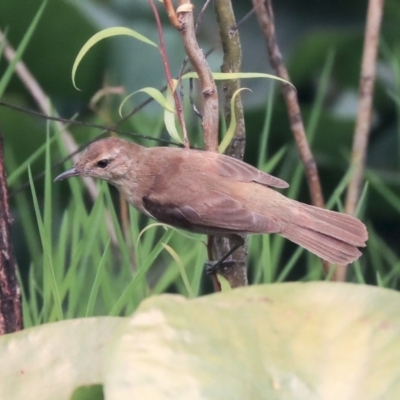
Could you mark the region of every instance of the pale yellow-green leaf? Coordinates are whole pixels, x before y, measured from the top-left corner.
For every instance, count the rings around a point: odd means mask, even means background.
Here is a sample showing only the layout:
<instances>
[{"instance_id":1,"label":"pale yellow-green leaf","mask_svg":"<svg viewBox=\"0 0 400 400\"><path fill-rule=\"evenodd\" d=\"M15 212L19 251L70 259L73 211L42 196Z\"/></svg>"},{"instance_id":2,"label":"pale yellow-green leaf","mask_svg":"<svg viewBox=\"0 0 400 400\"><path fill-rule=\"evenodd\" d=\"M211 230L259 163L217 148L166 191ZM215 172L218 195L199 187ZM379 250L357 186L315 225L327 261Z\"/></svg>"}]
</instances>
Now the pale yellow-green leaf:
<instances>
[{"instance_id":1,"label":"pale yellow-green leaf","mask_svg":"<svg viewBox=\"0 0 400 400\"><path fill-rule=\"evenodd\" d=\"M174 109L173 113L165 108L164 111L164 122L166 129L169 134L175 141L179 143L183 143L183 141L177 130L175 118L176 113L175 112L175 103L174 99L173 92L168 85L167 92L167 103ZM174 87L173 91L175 91L178 80L172 80Z\"/></svg>"},{"instance_id":2,"label":"pale yellow-green leaf","mask_svg":"<svg viewBox=\"0 0 400 400\"><path fill-rule=\"evenodd\" d=\"M185 231L175 228L170 225L162 223L152 223L143 228L139 234L136 242L136 246L138 246L141 237L148 229L160 226L164 228L165 230L169 229L191 240L198 241L200 237L197 233L192 235Z\"/></svg>"},{"instance_id":3,"label":"pale yellow-green leaf","mask_svg":"<svg viewBox=\"0 0 400 400\"><path fill-rule=\"evenodd\" d=\"M176 230L175 229L169 225L162 223L151 223L142 229L139 234L136 242L136 246L138 246L139 243L142 236L147 230L160 226L164 228L165 230L170 229Z\"/></svg>"},{"instance_id":4,"label":"pale yellow-green leaf","mask_svg":"<svg viewBox=\"0 0 400 400\"><path fill-rule=\"evenodd\" d=\"M189 297L193 297L193 293L191 288L187 274L181 258L180 257L172 247L167 244L161 243L164 248L171 256L174 260L178 266L181 276L187 291Z\"/></svg>"},{"instance_id":5,"label":"pale yellow-green leaf","mask_svg":"<svg viewBox=\"0 0 400 400\"><path fill-rule=\"evenodd\" d=\"M220 144L218 148L219 153L224 153L224 152L230 143L234 135L236 128L236 123L235 102L237 97L240 92L244 90L251 90L247 88L242 88L235 91L231 99L230 107L231 109L231 117L230 124L223 139Z\"/></svg>"},{"instance_id":6,"label":"pale yellow-green leaf","mask_svg":"<svg viewBox=\"0 0 400 400\"><path fill-rule=\"evenodd\" d=\"M221 292L224 292L232 290L232 289L229 283L223 276L218 274L218 280L220 284L221 288Z\"/></svg>"},{"instance_id":7,"label":"pale yellow-green leaf","mask_svg":"<svg viewBox=\"0 0 400 400\"><path fill-rule=\"evenodd\" d=\"M107 28L97 33L90 38L84 45L79 52L74 62L72 70L72 81L75 88L79 90L75 82L75 76L78 66L85 55L95 44L104 39L109 37L116 36L125 35L130 36L142 42L155 47L159 47L154 42L142 35L136 31L125 27L110 27L112 28Z\"/></svg>"},{"instance_id":8,"label":"pale yellow-green leaf","mask_svg":"<svg viewBox=\"0 0 400 400\"><path fill-rule=\"evenodd\" d=\"M123 100L120 105L119 110L119 114L122 118L122 111L123 107L128 100L134 95L137 93L145 93L151 97L165 109L173 113L174 112L174 108L170 103L169 104L167 99L159 90L152 87L146 87L132 93L123 99Z\"/></svg>"},{"instance_id":9,"label":"pale yellow-green leaf","mask_svg":"<svg viewBox=\"0 0 400 400\"><path fill-rule=\"evenodd\" d=\"M104 389L105 398L110 400L143 399L201 400L205 399L254 400L264 399L273 400L400 400L400 294L394 291L368 286L349 284L314 282L310 283L290 283L249 287L189 300L178 295L164 295L150 298L144 301L119 336L111 345L109 357L105 362L106 374Z\"/></svg>"},{"instance_id":10,"label":"pale yellow-green leaf","mask_svg":"<svg viewBox=\"0 0 400 400\"><path fill-rule=\"evenodd\" d=\"M0 371L0 399L9 400L37 400L69 400L76 387L100 384L104 381L102 364L105 350L115 332L122 323L126 324L126 319L113 317L99 317L62 321L31 328L0 337L0 357L2 364Z\"/></svg>"},{"instance_id":11,"label":"pale yellow-green leaf","mask_svg":"<svg viewBox=\"0 0 400 400\"><path fill-rule=\"evenodd\" d=\"M236 73L229 73L213 72L212 75L215 80L233 80L242 79L259 78L263 78L277 80L288 84L295 88L293 84L283 79L271 74L261 73L248 73L244 72ZM183 75L181 79L198 78L197 72L190 72Z\"/></svg>"}]
</instances>

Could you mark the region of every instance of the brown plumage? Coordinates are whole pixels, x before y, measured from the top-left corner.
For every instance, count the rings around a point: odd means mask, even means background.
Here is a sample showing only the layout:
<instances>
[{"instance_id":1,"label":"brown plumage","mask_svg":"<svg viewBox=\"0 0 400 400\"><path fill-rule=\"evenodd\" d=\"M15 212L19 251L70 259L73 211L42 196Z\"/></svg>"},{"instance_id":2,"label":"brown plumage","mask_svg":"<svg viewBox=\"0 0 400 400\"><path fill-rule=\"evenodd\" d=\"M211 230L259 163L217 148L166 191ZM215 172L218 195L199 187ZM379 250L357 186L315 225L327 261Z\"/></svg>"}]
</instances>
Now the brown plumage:
<instances>
[{"instance_id":1,"label":"brown plumage","mask_svg":"<svg viewBox=\"0 0 400 400\"><path fill-rule=\"evenodd\" d=\"M159 221L194 232L216 235L223 234L252 233L277 233L317 255L327 261L339 264L347 264L357 259L362 254L357 247L364 247L368 236L365 225L354 217L304 204L288 198L271 188L287 188L288 184L282 180L265 173L237 159L211 152L163 147L147 148L116 138L108 138L91 144L74 167L58 176L55 180L60 180L74 176L88 176L105 180L117 187L131 205L143 213Z\"/></svg>"}]
</instances>

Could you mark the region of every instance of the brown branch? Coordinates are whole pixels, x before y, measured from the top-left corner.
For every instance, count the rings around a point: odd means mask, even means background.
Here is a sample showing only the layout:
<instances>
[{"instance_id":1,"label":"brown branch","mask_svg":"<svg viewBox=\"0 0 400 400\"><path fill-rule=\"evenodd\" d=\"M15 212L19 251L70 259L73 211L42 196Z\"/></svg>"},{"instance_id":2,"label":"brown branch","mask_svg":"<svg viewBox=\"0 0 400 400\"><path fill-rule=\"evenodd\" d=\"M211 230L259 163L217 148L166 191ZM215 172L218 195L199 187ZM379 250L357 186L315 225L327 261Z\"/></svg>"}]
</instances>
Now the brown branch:
<instances>
[{"instance_id":1,"label":"brown branch","mask_svg":"<svg viewBox=\"0 0 400 400\"><path fill-rule=\"evenodd\" d=\"M205 55L198 45L195 34L195 30L193 18L192 6L189 0L179 0L179 6L177 10L178 19L180 24L180 30L185 50L193 67L198 75L201 92L203 96L202 124L204 133L205 149L209 151L217 151L218 147L219 110L217 89L210 69L206 61Z\"/></svg>"},{"instance_id":2,"label":"brown branch","mask_svg":"<svg viewBox=\"0 0 400 400\"><path fill-rule=\"evenodd\" d=\"M223 63L221 67L222 72L241 72L242 53L239 33L233 12L231 0L214 0L214 7L216 14L223 51ZM230 283L231 287L245 286L248 284L247 275L247 256L248 252L247 241L244 237L245 244L235 251L232 257L235 262L234 267L221 271L225 279ZM237 96L234 106L236 123L236 130L232 141L226 152L227 155L235 157L239 159L243 159L246 141L245 126L243 107L240 96ZM227 80L223 82L224 104L224 112L226 120L226 124L228 127L231 119L231 100L234 94L240 87L240 80ZM216 250L219 258L226 254L235 243L227 238L215 238L215 244Z\"/></svg>"},{"instance_id":3,"label":"brown branch","mask_svg":"<svg viewBox=\"0 0 400 400\"><path fill-rule=\"evenodd\" d=\"M291 129L294 136L300 157L304 167L309 188L311 200L313 205L324 208L324 200L316 163L310 148L307 138L296 91L290 84L281 83L281 87L289 116ZM272 5L272 0L252 0L260 27L264 35L272 68L274 69L277 76L290 82L290 77L284 64L282 56L278 46L275 30L274 17ZM325 273L329 273L330 269L330 264L324 261L323 262Z\"/></svg>"},{"instance_id":4,"label":"brown branch","mask_svg":"<svg viewBox=\"0 0 400 400\"><path fill-rule=\"evenodd\" d=\"M369 4L367 18L365 33L365 37L361 70L358 111L355 129L351 161L353 172L347 194L345 210L349 214L354 214L358 202L362 180L368 143L368 138L370 129L375 77L376 73L376 61L378 49L383 6L384 0L369 0Z\"/></svg>"},{"instance_id":5,"label":"brown branch","mask_svg":"<svg viewBox=\"0 0 400 400\"><path fill-rule=\"evenodd\" d=\"M308 143L296 92L294 88L288 84L282 83L281 86L287 107L292 131L297 145L300 157L304 166L308 183L311 199L313 204L320 207L324 207L324 201L316 164ZM279 49L275 33L274 18L271 0L253 0L253 3L259 24L264 35L270 59L270 62L278 77L290 81L288 72L283 62L282 56Z\"/></svg>"},{"instance_id":6,"label":"brown branch","mask_svg":"<svg viewBox=\"0 0 400 400\"><path fill-rule=\"evenodd\" d=\"M20 291L16 274L17 268L11 243L10 233L11 219L8 198L5 169L4 164L3 141L0 134L0 335L17 331L22 329L22 316L20 296Z\"/></svg>"},{"instance_id":7,"label":"brown branch","mask_svg":"<svg viewBox=\"0 0 400 400\"><path fill-rule=\"evenodd\" d=\"M379 41L380 29L383 11L384 0L369 0L367 15L361 72L359 91L359 102L353 144L351 160L351 168L353 171L347 193L345 207L345 212L353 216L358 203L363 176L368 143L369 131L370 131L374 89L374 85L376 73L376 63ZM347 266L341 265L335 271L334 279L342 281L346 279Z\"/></svg>"}]
</instances>

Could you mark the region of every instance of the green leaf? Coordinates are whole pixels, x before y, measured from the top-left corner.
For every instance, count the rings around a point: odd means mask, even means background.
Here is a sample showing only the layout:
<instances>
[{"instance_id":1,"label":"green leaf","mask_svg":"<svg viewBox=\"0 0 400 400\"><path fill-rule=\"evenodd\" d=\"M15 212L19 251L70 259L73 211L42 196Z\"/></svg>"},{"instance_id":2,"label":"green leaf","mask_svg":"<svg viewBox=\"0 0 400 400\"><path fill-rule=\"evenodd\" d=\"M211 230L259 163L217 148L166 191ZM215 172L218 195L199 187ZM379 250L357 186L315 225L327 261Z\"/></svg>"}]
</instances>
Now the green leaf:
<instances>
[{"instance_id":1,"label":"green leaf","mask_svg":"<svg viewBox=\"0 0 400 400\"><path fill-rule=\"evenodd\" d=\"M0 398L10 400L32 399L49 400L68 400L76 387L98 384L103 381L102 365L106 346L117 327L127 320L120 318L103 317L71 320L43 325L0 337L0 357L4 366L0 370Z\"/></svg>"},{"instance_id":2,"label":"green leaf","mask_svg":"<svg viewBox=\"0 0 400 400\"><path fill-rule=\"evenodd\" d=\"M244 90L251 90L247 88L242 88L235 91L231 99L230 105L231 111L231 117L230 124L226 133L218 148L219 153L224 153L226 149L229 145L234 135L236 129L236 125L235 104L236 99L239 93Z\"/></svg>"},{"instance_id":3,"label":"green leaf","mask_svg":"<svg viewBox=\"0 0 400 400\"><path fill-rule=\"evenodd\" d=\"M213 72L212 75L215 80L235 80L240 79L259 78L263 78L277 80L290 85L295 88L293 84L283 79L271 74L261 73L247 73L243 72L237 73L229 73ZM195 72L190 72L183 75L181 79L198 78L198 74Z\"/></svg>"},{"instance_id":4,"label":"green leaf","mask_svg":"<svg viewBox=\"0 0 400 400\"><path fill-rule=\"evenodd\" d=\"M184 265L181 258L179 256L174 249L170 246L166 244L162 243L162 245L167 252L169 253L176 263L178 267L183 281L189 297L194 297Z\"/></svg>"},{"instance_id":5,"label":"green leaf","mask_svg":"<svg viewBox=\"0 0 400 400\"><path fill-rule=\"evenodd\" d=\"M122 109L125 104L129 98L130 99L134 94L142 92L147 94L151 97L157 102L166 110L167 110L172 113L176 112L174 111L174 105L169 103L167 99L159 90L152 87L146 87L144 88L136 91L125 97L121 104L119 108L119 114L122 118L123 117L122 113Z\"/></svg>"},{"instance_id":6,"label":"green leaf","mask_svg":"<svg viewBox=\"0 0 400 400\"><path fill-rule=\"evenodd\" d=\"M125 35L130 36L140 41L155 47L158 48L158 47L154 42L142 35L136 31L128 28L122 27L110 27L112 28L107 28L97 33L90 38L84 45L79 52L74 62L72 70L72 81L75 88L79 90L75 82L75 76L78 66L85 55L89 50L92 47L97 43L102 40L109 37L116 36Z\"/></svg>"},{"instance_id":7,"label":"green leaf","mask_svg":"<svg viewBox=\"0 0 400 400\"><path fill-rule=\"evenodd\" d=\"M173 91L168 84L167 91L167 101L173 109L174 113L166 109L164 111L164 123L169 134L175 141L179 143L184 143L178 132L175 121L175 117L176 113L175 106ZM175 91L178 81L173 78L172 83Z\"/></svg>"},{"instance_id":8,"label":"green leaf","mask_svg":"<svg viewBox=\"0 0 400 400\"><path fill-rule=\"evenodd\" d=\"M306 399L400 399L399 361L400 357L400 314L400 293L386 289L348 284L315 282L253 286L191 300L175 295L163 295L145 300L111 346L106 365L104 392L106 398L122 400L134 398L145 399L239 399Z\"/></svg>"}]
</instances>

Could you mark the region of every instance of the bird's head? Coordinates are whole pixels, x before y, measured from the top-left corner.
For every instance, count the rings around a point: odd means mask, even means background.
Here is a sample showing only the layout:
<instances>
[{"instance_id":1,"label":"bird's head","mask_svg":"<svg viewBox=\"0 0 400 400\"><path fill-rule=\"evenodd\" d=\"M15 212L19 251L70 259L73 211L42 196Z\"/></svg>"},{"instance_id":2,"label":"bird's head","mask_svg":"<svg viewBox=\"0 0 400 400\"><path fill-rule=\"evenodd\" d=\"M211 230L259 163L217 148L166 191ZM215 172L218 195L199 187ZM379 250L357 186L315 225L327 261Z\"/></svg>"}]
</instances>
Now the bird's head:
<instances>
[{"instance_id":1,"label":"bird's head","mask_svg":"<svg viewBox=\"0 0 400 400\"><path fill-rule=\"evenodd\" d=\"M118 183L118 180L125 176L133 156L134 156L133 144L117 138L107 138L93 143L88 146L77 163L70 169L56 177L54 181L59 181L76 176L90 177L102 179L114 183Z\"/></svg>"}]
</instances>

